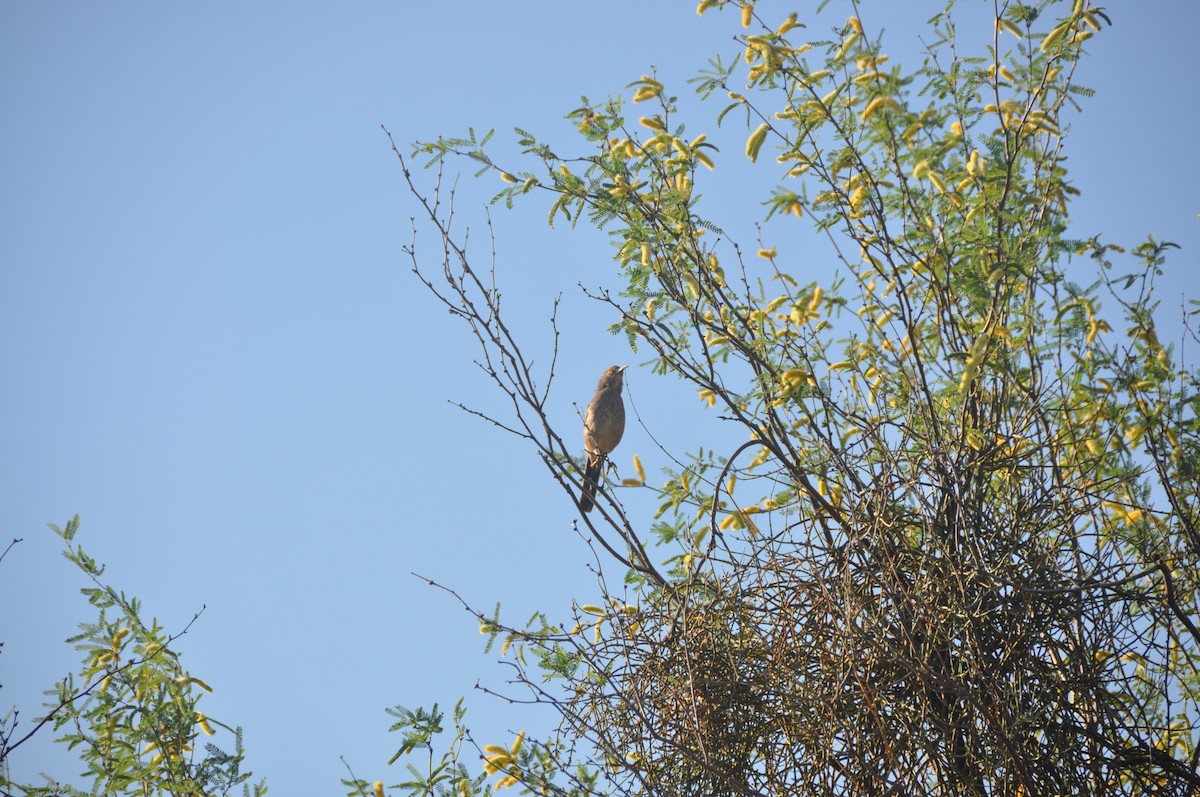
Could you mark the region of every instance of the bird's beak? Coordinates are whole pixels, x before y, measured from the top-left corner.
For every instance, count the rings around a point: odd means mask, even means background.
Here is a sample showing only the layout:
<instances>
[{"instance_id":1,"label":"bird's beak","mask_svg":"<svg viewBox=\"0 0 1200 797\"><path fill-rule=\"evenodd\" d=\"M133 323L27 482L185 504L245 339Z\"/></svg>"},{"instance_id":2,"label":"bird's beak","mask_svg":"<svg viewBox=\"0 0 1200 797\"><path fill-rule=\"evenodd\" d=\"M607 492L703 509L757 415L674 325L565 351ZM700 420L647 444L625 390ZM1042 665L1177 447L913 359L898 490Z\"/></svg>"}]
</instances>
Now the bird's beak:
<instances>
[{"instance_id":1,"label":"bird's beak","mask_svg":"<svg viewBox=\"0 0 1200 797\"><path fill-rule=\"evenodd\" d=\"M628 365L623 366L619 367L618 372L619 373L623 373L628 367Z\"/></svg>"}]
</instances>

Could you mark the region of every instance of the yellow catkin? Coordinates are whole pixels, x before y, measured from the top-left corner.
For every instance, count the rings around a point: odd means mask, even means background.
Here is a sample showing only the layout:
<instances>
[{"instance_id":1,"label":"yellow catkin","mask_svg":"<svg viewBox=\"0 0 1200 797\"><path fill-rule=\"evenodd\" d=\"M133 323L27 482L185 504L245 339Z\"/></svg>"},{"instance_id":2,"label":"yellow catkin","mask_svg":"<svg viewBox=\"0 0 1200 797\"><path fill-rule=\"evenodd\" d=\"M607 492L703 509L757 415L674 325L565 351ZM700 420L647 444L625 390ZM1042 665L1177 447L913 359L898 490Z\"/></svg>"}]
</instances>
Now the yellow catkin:
<instances>
[{"instance_id":1,"label":"yellow catkin","mask_svg":"<svg viewBox=\"0 0 1200 797\"><path fill-rule=\"evenodd\" d=\"M206 717L203 712L197 712L196 719L197 723L201 729L206 735L211 736L215 735L215 732L208 722Z\"/></svg>"},{"instance_id":2,"label":"yellow catkin","mask_svg":"<svg viewBox=\"0 0 1200 797\"><path fill-rule=\"evenodd\" d=\"M886 108L899 111L900 107L898 103L894 98L888 97L875 97L866 107L862 113L860 119L865 122L880 108Z\"/></svg>"},{"instance_id":3,"label":"yellow catkin","mask_svg":"<svg viewBox=\"0 0 1200 797\"><path fill-rule=\"evenodd\" d=\"M1047 52L1057 45L1071 28L1071 20L1065 20L1049 32L1044 38L1040 45L1041 52Z\"/></svg>"},{"instance_id":4,"label":"yellow catkin","mask_svg":"<svg viewBox=\"0 0 1200 797\"><path fill-rule=\"evenodd\" d=\"M1023 38L1023 33L1015 24L1002 18L997 18L997 28L998 32L1007 31L1019 39Z\"/></svg>"},{"instance_id":5,"label":"yellow catkin","mask_svg":"<svg viewBox=\"0 0 1200 797\"><path fill-rule=\"evenodd\" d=\"M747 141L745 152L748 158L753 162L757 159L759 152L769 130L769 125L764 122L751 134Z\"/></svg>"}]
</instances>

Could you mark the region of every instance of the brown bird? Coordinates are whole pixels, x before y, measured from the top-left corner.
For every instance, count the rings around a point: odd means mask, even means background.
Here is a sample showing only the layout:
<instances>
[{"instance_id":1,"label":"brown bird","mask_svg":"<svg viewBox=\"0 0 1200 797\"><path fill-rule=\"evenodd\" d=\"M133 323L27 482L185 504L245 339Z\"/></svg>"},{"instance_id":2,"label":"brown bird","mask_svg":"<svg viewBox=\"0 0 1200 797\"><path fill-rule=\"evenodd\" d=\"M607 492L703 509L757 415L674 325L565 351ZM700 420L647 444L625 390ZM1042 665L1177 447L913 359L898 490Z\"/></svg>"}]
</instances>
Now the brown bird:
<instances>
[{"instance_id":1,"label":"brown bird","mask_svg":"<svg viewBox=\"0 0 1200 797\"><path fill-rule=\"evenodd\" d=\"M623 382L623 373L627 366L610 366L601 376L594 396L586 410L584 420L584 439L587 458L580 501L580 507L583 512L588 512L593 508L605 457L621 442L625 426L625 412L621 394Z\"/></svg>"}]
</instances>

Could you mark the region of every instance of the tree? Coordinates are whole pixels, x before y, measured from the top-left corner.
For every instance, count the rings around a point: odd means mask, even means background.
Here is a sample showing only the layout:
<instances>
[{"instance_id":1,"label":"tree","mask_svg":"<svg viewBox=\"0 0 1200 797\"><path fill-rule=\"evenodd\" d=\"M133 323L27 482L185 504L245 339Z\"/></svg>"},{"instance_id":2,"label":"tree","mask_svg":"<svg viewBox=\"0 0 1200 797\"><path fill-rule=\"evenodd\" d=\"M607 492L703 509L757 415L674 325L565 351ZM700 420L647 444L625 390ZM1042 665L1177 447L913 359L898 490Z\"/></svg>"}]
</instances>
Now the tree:
<instances>
[{"instance_id":1,"label":"tree","mask_svg":"<svg viewBox=\"0 0 1200 797\"><path fill-rule=\"evenodd\" d=\"M0 795L131 795L154 794L199 796L239 793L258 797L266 792L265 780L251 785L251 773L243 770L242 732L206 715L198 707L199 701L211 688L180 665L178 643L200 614L179 631L170 635L155 621L143 622L141 602L101 580L105 568L85 552L77 537L81 522L76 515L64 528L50 527L65 542L64 556L84 573L92 584L81 591L98 613L96 621L81 624L79 633L68 639L84 657L78 677L69 674L47 691L46 711L26 728L13 708L0 723ZM60 733L56 741L78 750L84 776L93 780L88 792L43 773L43 784L13 782L10 769L13 754L37 734L49 731ZM226 752L211 742L200 745L201 740L216 735L218 727L233 734L234 752Z\"/></svg>"},{"instance_id":2,"label":"tree","mask_svg":"<svg viewBox=\"0 0 1200 797\"><path fill-rule=\"evenodd\" d=\"M700 97L722 106L701 125L746 124L744 158L781 174L764 215L814 225L837 247L838 277L826 285L796 279L797 255L764 245L751 257L735 231L704 215L704 174L725 159L705 134L685 138L680 101L651 74L633 84L634 114L621 96L571 111L585 150L567 158L520 130L521 164L499 163L476 134L421 143L397 158L441 251L440 272L409 249L414 272L479 343L480 366L512 406L493 422L527 441L570 497L582 486L577 431L550 424L554 366L534 368L504 319L493 267L479 265L453 221L454 201L439 179L447 158L466 158L506 182L497 202L548 198L550 221L588 222L613 236L617 286L588 292L609 308L634 352L652 351L654 374L685 379L724 422L741 426L744 442L728 451L701 451L682 458L662 488L632 480L662 500L655 517L630 516L611 485L580 520L597 551L599 596L574 608L574 628L540 617L525 627L474 610L530 694L562 717L556 734L483 749L486 773L536 794L1191 794L1200 789L1200 442L1196 375L1159 336L1155 283L1171 244L1149 240L1133 248L1067 234L1072 187L1065 165L1062 115L1089 92L1075 82L1086 42L1110 21L1092 2L998 3L986 57L970 58L956 39L952 4L932 21L924 62L913 72L888 62L886 43L853 16L832 26L724 0L700 0L699 13L727 13L745 50L735 62L714 59L695 83ZM440 782L464 794L486 787L463 755L461 715L455 745L403 787L427 794ZM398 710L404 753L430 746L442 720ZM420 185L409 164L423 160L438 171L432 189ZM628 589L610 588L613 565Z\"/></svg>"}]
</instances>

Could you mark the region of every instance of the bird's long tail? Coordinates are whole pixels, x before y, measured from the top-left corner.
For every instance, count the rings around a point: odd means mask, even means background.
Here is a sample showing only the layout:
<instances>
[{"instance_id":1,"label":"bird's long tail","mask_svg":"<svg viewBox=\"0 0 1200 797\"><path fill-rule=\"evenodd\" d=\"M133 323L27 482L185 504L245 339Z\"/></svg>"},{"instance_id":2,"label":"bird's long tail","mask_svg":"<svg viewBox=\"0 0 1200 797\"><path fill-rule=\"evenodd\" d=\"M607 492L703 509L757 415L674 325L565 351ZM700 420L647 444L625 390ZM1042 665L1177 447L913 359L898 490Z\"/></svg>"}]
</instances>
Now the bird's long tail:
<instances>
[{"instance_id":1,"label":"bird's long tail","mask_svg":"<svg viewBox=\"0 0 1200 797\"><path fill-rule=\"evenodd\" d=\"M598 486L602 468L603 456L589 454L583 477L583 482L579 508L584 512L590 512L595 504L595 497Z\"/></svg>"}]
</instances>

